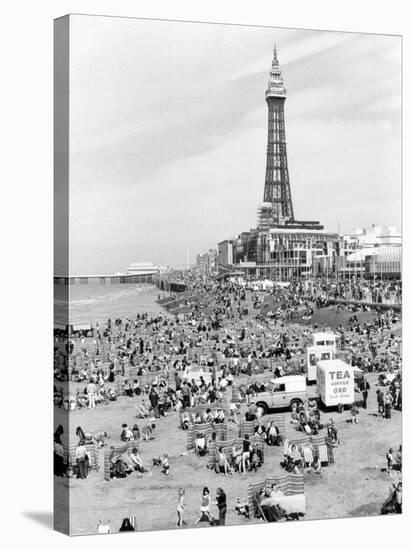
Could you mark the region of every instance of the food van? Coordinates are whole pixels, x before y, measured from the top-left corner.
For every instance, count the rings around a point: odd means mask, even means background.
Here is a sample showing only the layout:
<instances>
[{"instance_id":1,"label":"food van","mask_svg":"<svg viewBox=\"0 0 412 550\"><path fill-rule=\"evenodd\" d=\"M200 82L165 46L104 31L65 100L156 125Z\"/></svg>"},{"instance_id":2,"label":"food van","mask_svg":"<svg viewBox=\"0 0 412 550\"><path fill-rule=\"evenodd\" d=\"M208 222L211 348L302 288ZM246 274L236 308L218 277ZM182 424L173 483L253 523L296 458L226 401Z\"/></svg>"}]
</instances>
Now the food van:
<instances>
[{"instance_id":1,"label":"food van","mask_svg":"<svg viewBox=\"0 0 412 550\"><path fill-rule=\"evenodd\" d=\"M332 347L335 354L336 352L336 343L337 337L334 333L330 332L318 332L312 334L312 340L313 346L325 346Z\"/></svg>"},{"instance_id":2,"label":"food van","mask_svg":"<svg viewBox=\"0 0 412 550\"><path fill-rule=\"evenodd\" d=\"M327 360L334 359L335 357L333 346L327 346L322 345L318 346L308 346L306 352L306 364L307 368L306 370L307 382L316 382L317 376L317 365L318 361L323 360Z\"/></svg>"},{"instance_id":3,"label":"food van","mask_svg":"<svg viewBox=\"0 0 412 550\"><path fill-rule=\"evenodd\" d=\"M323 404L327 407L333 407L341 405L351 405L355 399L354 368L340 359L333 359L329 360L320 360L317 364L317 394Z\"/></svg>"}]
</instances>

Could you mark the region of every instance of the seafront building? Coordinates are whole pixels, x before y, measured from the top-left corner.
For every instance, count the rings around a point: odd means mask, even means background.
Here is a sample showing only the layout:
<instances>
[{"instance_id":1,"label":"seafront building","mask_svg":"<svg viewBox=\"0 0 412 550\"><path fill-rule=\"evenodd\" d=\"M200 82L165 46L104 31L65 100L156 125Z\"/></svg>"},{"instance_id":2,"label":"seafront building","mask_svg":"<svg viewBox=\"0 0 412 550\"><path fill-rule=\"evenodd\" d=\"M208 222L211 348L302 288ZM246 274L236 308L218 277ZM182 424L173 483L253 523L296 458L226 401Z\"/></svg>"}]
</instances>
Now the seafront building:
<instances>
[{"instance_id":1,"label":"seafront building","mask_svg":"<svg viewBox=\"0 0 412 550\"><path fill-rule=\"evenodd\" d=\"M394 226L386 227L382 227L374 225L370 228L358 229L351 233L340 237L340 253L338 269L341 276L345 277L362 276L366 278L373 278L388 279L401 277L402 243L402 239L401 235Z\"/></svg>"},{"instance_id":2,"label":"seafront building","mask_svg":"<svg viewBox=\"0 0 412 550\"><path fill-rule=\"evenodd\" d=\"M206 253L202 254L198 254L196 260L196 268L205 274L209 275L213 275L217 273L218 255L216 249L209 249Z\"/></svg>"}]
</instances>

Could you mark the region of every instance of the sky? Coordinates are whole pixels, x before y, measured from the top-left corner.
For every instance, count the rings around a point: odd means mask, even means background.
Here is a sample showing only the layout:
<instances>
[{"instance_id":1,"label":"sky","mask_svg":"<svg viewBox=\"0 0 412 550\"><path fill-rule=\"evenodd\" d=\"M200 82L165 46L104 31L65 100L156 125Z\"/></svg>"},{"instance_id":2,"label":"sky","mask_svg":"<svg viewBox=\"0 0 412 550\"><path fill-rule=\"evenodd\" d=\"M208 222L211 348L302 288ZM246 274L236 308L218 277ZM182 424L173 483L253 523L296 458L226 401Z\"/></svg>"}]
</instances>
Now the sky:
<instances>
[{"instance_id":1,"label":"sky","mask_svg":"<svg viewBox=\"0 0 412 550\"><path fill-rule=\"evenodd\" d=\"M218 242L256 226L256 211L263 198L266 162L267 108L265 95L275 42L287 92L285 111L288 164L295 218L318 220L330 231L347 231L372 225L401 225L401 38L392 36L176 22L90 16L70 16L70 274L107 274L123 271L131 263L149 261L163 265L182 266L210 248L216 248Z\"/></svg>"}]
</instances>

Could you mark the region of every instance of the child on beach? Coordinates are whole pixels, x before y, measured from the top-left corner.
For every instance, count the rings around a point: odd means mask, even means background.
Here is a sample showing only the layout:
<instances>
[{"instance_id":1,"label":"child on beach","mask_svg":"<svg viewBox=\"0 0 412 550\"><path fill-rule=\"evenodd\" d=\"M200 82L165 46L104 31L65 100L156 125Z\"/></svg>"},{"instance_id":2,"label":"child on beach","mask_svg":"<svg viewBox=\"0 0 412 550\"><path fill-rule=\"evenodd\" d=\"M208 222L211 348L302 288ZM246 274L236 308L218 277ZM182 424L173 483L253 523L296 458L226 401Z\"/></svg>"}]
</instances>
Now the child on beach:
<instances>
[{"instance_id":1,"label":"child on beach","mask_svg":"<svg viewBox=\"0 0 412 550\"><path fill-rule=\"evenodd\" d=\"M352 420L351 418L352 423L359 423L359 410L354 403L351 408L351 410Z\"/></svg>"}]
</instances>

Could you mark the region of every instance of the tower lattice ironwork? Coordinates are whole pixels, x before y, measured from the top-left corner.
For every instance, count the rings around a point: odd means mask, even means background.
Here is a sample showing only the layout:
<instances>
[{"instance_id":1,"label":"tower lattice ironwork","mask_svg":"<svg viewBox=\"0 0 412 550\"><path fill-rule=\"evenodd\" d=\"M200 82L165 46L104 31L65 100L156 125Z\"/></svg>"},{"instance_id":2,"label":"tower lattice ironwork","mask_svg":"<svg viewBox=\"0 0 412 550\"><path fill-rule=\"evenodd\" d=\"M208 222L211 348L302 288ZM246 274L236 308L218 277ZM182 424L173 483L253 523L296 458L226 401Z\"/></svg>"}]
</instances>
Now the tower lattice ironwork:
<instances>
[{"instance_id":1,"label":"tower lattice ironwork","mask_svg":"<svg viewBox=\"0 0 412 550\"><path fill-rule=\"evenodd\" d=\"M289 178L287 156L285 130L284 105L286 98L286 91L278 61L276 47L275 45L273 55L272 67L266 94L266 100L268 107L268 134L267 151L266 172L264 194L264 201L259 214L259 225L268 225L281 224L294 219L294 215Z\"/></svg>"}]
</instances>

